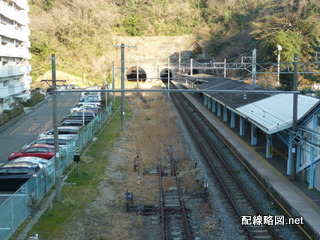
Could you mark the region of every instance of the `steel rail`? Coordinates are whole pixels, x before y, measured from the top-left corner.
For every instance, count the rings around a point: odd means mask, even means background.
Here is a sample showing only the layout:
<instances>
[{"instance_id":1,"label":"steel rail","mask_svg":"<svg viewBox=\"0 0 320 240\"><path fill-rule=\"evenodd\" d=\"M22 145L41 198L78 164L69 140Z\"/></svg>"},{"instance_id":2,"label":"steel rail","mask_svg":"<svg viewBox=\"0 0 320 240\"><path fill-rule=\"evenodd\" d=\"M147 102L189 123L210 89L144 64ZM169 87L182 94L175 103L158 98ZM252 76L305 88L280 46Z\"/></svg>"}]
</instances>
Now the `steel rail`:
<instances>
[{"instance_id":1,"label":"steel rail","mask_svg":"<svg viewBox=\"0 0 320 240\"><path fill-rule=\"evenodd\" d=\"M172 155L169 151L167 151L170 157L171 163L172 163L173 171L177 186L179 198L181 212L182 212L183 223L186 236L186 239L184 240L192 240L192 235L188 220L187 216L185 202L184 204L182 189L181 185L180 180L177 173L177 168L176 163Z\"/></svg>"},{"instance_id":2,"label":"steel rail","mask_svg":"<svg viewBox=\"0 0 320 240\"><path fill-rule=\"evenodd\" d=\"M232 172L222 159L220 155L215 149L211 142L206 135L208 134L204 134L204 137L208 139L205 139L212 148L217 156L220 160L220 163L225 165L224 167L226 168L230 175L233 179L233 181L238 182L237 184L239 189L243 192L244 196L248 201L253 208L255 212L259 214L259 210L253 202L251 198L244 189L239 182ZM239 216L241 216L241 212L239 209L238 205L236 204L228 190L228 187L225 186L224 182L221 178L210 160L210 159L202 145L202 143L198 142L199 148L202 149L203 154L206 156L207 162L211 167L212 170L219 181L226 194L230 200L235 209L235 210ZM273 239L279 239L279 238L272 228L268 226L261 226L268 230ZM255 239L249 227L250 226L244 226L248 234L250 239ZM196 135L192 130L191 132L195 137L196 140L199 141L197 136ZM178 110L179 108L180 110L178 111L185 111L180 109L182 104L179 104ZM188 116L184 115L184 119L188 118L186 117ZM193 108L196 112L198 110L193 107ZM194 124L190 125L194 128ZM181 99L177 101L182 101ZM190 123L186 123L187 125ZM186 101L188 101L187 98ZM198 114L200 114L199 111ZM189 117L192 118L192 116ZM201 131L201 129L198 130Z\"/></svg>"},{"instance_id":3,"label":"steel rail","mask_svg":"<svg viewBox=\"0 0 320 240\"><path fill-rule=\"evenodd\" d=\"M163 191L162 174L162 166L159 166L159 178L160 196L160 206L161 222L162 236L162 240L167 240L169 239L168 234L168 227L166 215L164 204L164 195Z\"/></svg>"},{"instance_id":4,"label":"steel rail","mask_svg":"<svg viewBox=\"0 0 320 240\"><path fill-rule=\"evenodd\" d=\"M192 134L197 143L199 148L201 149L201 153L204 154L206 162L209 164L210 168L210 169L218 180L220 184L220 185L224 191L232 205L233 205L234 209L239 217L241 214L233 199L228 190L223 182L223 181L217 172L209 159L211 158L207 155L207 154L201 143L199 142L198 137L192 130L191 132ZM248 234L250 239L254 239L254 237L251 232L247 225L243 227L246 229L247 234ZM184 113L184 119L188 118L187 117ZM187 126L188 124L190 129L190 124L187 123ZM182 111L181 109L180 111Z\"/></svg>"},{"instance_id":5,"label":"steel rail","mask_svg":"<svg viewBox=\"0 0 320 240\"><path fill-rule=\"evenodd\" d=\"M214 167L209 159L210 159L202 145L199 141L198 137L192 130L190 131L196 141L198 146L201 150L201 152L205 157L205 161L209 164L210 168L210 169L214 174L214 175L218 180L222 188L233 206L238 216L241 216L241 214L231 196L228 190L223 183L222 179L220 177L214 168ZM177 107L178 105L178 109L190 130L192 125L193 124L191 124L187 122L188 116L184 111L183 107L181 105L181 101L179 105L176 104ZM255 239L254 238L247 226L244 226L244 227L249 235L250 240L251 239Z\"/></svg>"}]
</instances>

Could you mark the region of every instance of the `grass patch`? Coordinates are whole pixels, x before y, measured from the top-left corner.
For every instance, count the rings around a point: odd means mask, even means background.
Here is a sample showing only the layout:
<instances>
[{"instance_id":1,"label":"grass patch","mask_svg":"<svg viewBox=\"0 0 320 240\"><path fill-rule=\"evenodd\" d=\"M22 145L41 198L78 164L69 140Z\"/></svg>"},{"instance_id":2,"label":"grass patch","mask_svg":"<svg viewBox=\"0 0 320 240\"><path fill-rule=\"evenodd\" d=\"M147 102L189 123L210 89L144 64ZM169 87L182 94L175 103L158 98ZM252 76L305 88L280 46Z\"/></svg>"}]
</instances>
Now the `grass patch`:
<instances>
[{"instance_id":1,"label":"grass patch","mask_svg":"<svg viewBox=\"0 0 320 240\"><path fill-rule=\"evenodd\" d=\"M120 135L121 123L121 118L120 111L117 111L106 127L98 136L97 141L93 142L85 155L81 155L81 160L79 164L79 173L76 166L66 180L66 184L62 189L62 202L53 201L53 209L46 211L30 232L29 234L38 233L41 239L53 239L60 236L60 234L64 232L64 227L75 219L81 217L81 213L85 208L87 204L91 202L97 197L98 193L97 187L104 175L108 162L108 153L112 151L113 145ZM114 109L117 109L120 103L118 98L114 104Z\"/></svg>"},{"instance_id":2,"label":"grass patch","mask_svg":"<svg viewBox=\"0 0 320 240\"><path fill-rule=\"evenodd\" d=\"M38 233L41 238L44 239L48 239L55 234L59 234L61 229L60 227L62 223L66 221L73 213L76 209L77 211L77 206L75 205L72 206L68 204L64 204L64 202L59 203L55 201L53 203L54 208L51 210L47 210L42 216L40 220L31 231L31 233Z\"/></svg>"}]
</instances>

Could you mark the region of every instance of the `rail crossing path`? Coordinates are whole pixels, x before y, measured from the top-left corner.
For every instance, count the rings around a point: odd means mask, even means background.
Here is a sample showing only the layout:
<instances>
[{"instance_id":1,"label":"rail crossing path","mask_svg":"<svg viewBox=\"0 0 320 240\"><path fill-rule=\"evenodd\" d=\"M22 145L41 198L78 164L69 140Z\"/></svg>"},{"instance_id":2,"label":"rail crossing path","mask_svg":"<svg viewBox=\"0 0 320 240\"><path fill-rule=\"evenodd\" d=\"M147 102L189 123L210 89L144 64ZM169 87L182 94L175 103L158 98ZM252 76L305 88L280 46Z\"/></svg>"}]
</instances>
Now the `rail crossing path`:
<instances>
[{"instance_id":1,"label":"rail crossing path","mask_svg":"<svg viewBox=\"0 0 320 240\"><path fill-rule=\"evenodd\" d=\"M245 161L250 171L251 171L256 175L258 179L266 188L269 193L274 196L275 200L286 212L288 216L292 216L292 218L296 219L296 224L300 227L302 231L306 231L310 238L311 239L320 239L320 206L317 204L291 181L283 175L263 157L253 149L255 148L249 145L237 135L215 116L202 104L188 93L183 93L192 103L206 118L212 125L216 129L218 133L227 144L231 146L233 152L243 161ZM283 224L290 224L288 221ZM319 200L320 198L320 192L319 194Z\"/></svg>"}]
</instances>

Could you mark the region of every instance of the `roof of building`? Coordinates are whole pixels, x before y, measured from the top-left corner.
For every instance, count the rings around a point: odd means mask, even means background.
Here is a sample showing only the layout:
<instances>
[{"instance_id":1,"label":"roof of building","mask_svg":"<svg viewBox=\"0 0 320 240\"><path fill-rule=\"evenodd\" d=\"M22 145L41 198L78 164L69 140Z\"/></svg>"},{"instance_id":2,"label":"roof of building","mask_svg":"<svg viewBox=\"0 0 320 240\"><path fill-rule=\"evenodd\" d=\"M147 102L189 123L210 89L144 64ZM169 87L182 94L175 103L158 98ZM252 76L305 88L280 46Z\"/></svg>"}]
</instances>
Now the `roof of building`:
<instances>
[{"instance_id":1,"label":"roof of building","mask_svg":"<svg viewBox=\"0 0 320 240\"><path fill-rule=\"evenodd\" d=\"M241 82L234 80L223 78L209 78L205 77L201 79L209 82L207 83L198 84L196 88L200 90L235 90L240 91L235 93L225 92L205 92L204 94L211 97L215 100L249 121L253 123L262 130L267 133L270 134L292 127L293 119L293 93L284 93L280 91L278 94L275 90L271 90L258 85L254 85ZM315 98L298 94L298 100L297 117L298 121L307 115L314 107L318 105L320 100ZM258 93L250 92L255 90L259 91Z\"/></svg>"},{"instance_id":2,"label":"roof of building","mask_svg":"<svg viewBox=\"0 0 320 240\"><path fill-rule=\"evenodd\" d=\"M270 134L292 127L293 119L293 94L276 94L267 98L245 105L236 109L237 112L246 117L249 121L254 123L259 127L265 131L266 133ZM314 98L302 95L298 95L297 119L299 120L307 114L320 100Z\"/></svg>"}]
</instances>

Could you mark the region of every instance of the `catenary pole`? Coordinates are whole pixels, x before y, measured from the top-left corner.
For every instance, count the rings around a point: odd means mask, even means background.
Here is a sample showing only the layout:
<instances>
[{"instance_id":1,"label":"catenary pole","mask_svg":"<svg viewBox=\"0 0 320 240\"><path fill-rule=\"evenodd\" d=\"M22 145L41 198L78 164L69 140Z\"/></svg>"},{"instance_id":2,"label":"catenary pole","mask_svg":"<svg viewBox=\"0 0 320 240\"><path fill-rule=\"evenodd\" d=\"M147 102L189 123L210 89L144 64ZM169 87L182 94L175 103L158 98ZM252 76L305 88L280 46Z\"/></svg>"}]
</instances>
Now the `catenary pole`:
<instances>
[{"instance_id":1,"label":"catenary pole","mask_svg":"<svg viewBox=\"0 0 320 240\"><path fill-rule=\"evenodd\" d=\"M139 85L139 65L138 58L136 61L137 63L136 76L137 84L137 88Z\"/></svg>"},{"instance_id":2,"label":"catenary pole","mask_svg":"<svg viewBox=\"0 0 320 240\"><path fill-rule=\"evenodd\" d=\"M170 80L171 82L170 75L170 58L169 56L167 62L168 66L167 64L168 70L167 74L168 82L167 80L168 87L166 88L170 89ZM170 96L170 92L168 92L167 95L168 99Z\"/></svg>"},{"instance_id":3,"label":"catenary pole","mask_svg":"<svg viewBox=\"0 0 320 240\"><path fill-rule=\"evenodd\" d=\"M121 44L121 88L122 90L125 89L125 83L124 79L125 69L125 50L124 52L125 45L123 44ZM123 132L125 129L125 92L121 92L121 128Z\"/></svg>"},{"instance_id":4,"label":"catenary pole","mask_svg":"<svg viewBox=\"0 0 320 240\"><path fill-rule=\"evenodd\" d=\"M298 93L294 93L293 96L293 123L292 128L294 136L298 135L297 134L297 121L298 101ZM296 170L297 147L297 144L294 138L293 139L292 154L291 173L290 178L293 182L295 180ZM298 87L298 56L296 53L294 56L294 72L293 87L293 91L297 91Z\"/></svg>"},{"instance_id":5,"label":"catenary pole","mask_svg":"<svg viewBox=\"0 0 320 240\"><path fill-rule=\"evenodd\" d=\"M57 111L57 104L56 77L56 64L55 60L56 60L55 54L52 54L51 58L52 60L52 83L53 93L52 97L53 117L54 137L54 141L55 161L55 179L56 195L56 199L59 203L61 200L61 190L60 169L60 158L59 153L58 136L58 132Z\"/></svg>"},{"instance_id":6,"label":"catenary pole","mask_svg":"<svg viewBox=\"0 0 320 240\"><path fill-rule=\"evenodd\" d=\"M115 65L113 61L112 64L112 89L115 89ZM115 94L113 91L113 102L115 102Z\"/></svg>"},{"instance_id":7,"label":"catenary pole","mask_svg":"<svg viewBox=\"0 0 320 240\"><path fill-rule=\"evenodd\" d=\"M125 47L135 47L136 49L136 46L125 46L123 43L119 46L113 46L117 48L120 47L121 49L121 91L122 89L121 96L121 127L122 133L125 129L125 91L122 90L125 90Z\"/></svg>"},{"instance_id":8,"label":"catenary pole","mask_svg":"<svg viewBox=\"0 0 320 240\"><path fill-rule=\"evenodd\" d=\"M178 68L178 73L181 74L181 54L180 51L178 57L179 55L178 65L179 63Z\"/></svg>"},{"instance_id":9,"label":"catenary pole","mask_svg":"<svg viewBox=\"0 0 320 240\"><path fill-rule=\"evenodd\" d=\"M254 49L252 53L252 84L255 85L256 85L256 74L257 76L256 67L256 55L257 57L256 49Z\"/></svg>"}]
</instances>

